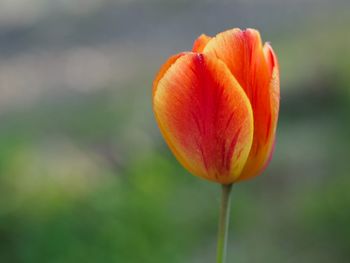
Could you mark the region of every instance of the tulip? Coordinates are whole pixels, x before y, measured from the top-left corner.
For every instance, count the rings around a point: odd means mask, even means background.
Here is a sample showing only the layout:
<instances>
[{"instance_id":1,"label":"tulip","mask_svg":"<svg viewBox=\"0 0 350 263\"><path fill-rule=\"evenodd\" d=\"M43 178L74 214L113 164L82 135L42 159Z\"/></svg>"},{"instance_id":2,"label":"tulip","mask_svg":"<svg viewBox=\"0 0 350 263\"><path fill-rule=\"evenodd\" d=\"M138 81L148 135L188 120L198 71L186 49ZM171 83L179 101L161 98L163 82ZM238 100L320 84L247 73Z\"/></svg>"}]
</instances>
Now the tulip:
<instances>
[{"instance_id":1,"label":"tulip","mask_svg":"<svg viewBox=\"0 0 350 263\"><path fill-rule=\"evenodd\" d=\"M259 32L253 29L241 30L236 28L218 34L214 37L210 37L203 34L194 43L192 51L180 53L171 57L161 68L155 79L153 86L153 107L156 119L161 132L167 144L179 162L192 174L223 185L223 201L221 225L225 225L219 232L226 238L224 233L227 229L229 195L232 184L239 181L249 179L261 174L271 158L274 146L279 107L279 68L276 55L269 43L262 44ZM226 242L222 240L222 247Z\"/></svg>"},{"instance_id":2,"label":"tulip","mask_svg":"<svg viewBox=\"0 0 350 263\"><path fill-rule=\"evenodd\" d=\"M153 105L156 118L163 137L178 160L191 174L222 184L229 184L256 176L265 168L270 158L274 144L279 106L279 71L277 59L269 43L262 45L259 32L252 29L243 30L233 29L221 33L212 38L202 34L194 43L192 52L184 52L171 57L162 67L154 81L153 90Z\"/></svg>"}]
</instances>

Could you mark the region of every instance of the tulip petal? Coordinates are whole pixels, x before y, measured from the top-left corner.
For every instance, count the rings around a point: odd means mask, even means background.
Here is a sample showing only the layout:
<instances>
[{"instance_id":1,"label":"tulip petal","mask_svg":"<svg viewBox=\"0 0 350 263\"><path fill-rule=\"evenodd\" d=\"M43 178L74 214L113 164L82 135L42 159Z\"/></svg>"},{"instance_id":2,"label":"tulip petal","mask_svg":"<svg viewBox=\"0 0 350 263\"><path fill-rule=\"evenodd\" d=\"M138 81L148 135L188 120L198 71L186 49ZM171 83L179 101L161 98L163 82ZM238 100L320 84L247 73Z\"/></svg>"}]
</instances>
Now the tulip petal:
<instances>
[{"instance_id":1,"label":"tulip petal","mask_svg":"<svg viewBox=\"0 0 350 263\"><path fill-rule=\"evenodd\" d=\"M279 67L274 67L271 80L269 85L270 97L270 119L268 119L266 134L266 143L260 146L260 154L255 155L255 158L249 158L243 171L241 176L239 177L238 181L245 180L255 176L262 172L266 168L268 164L271 160L275 144L275 138L278 119L279 105L280 96L279 91Z\"/></svg>"},{"instance_id":2,"label":"tulip petal","mask_svg":"<svg viewBox=\"0 0 350 263\"><path fill-rule=\"evenodd\" d=\"M195 41L193 45L192 51L195 52L201 53L211 38L211 37L208 36L204 34L203 34L199 36Z\"/></svg>"},{"instance_id":3,"label":"tulip petal","mask_svg":"<svg viewBox=\"0 0 350 263\"><path fill-rule=\"evenodd\" d=\"M248 98L225 64L219 60L205 55L188 52L177 59L168 69L154 86L153 106L157 121L164 138L172 151L181 164L194 175L217 182L225 184L232 183L240 174L247 160L253 139L253 114Z\"/></svg>"},{"instance_id":4,"label":"tulip petal","mask_svg":"<svg viewBox=\"0 0 350 263\"><path fill-rule=\"evenodd\" d=\"M253 29L241 30L236 28L219 34L208 42L203 50L203 53L217 58L223 61L228 67L247 95L251 103L254 116L254 136L253 143L246 166L243 170L239 180L251 178L261 173L267 162L271 153L274 140L278 115L279 101L279 78L277 60L270 45L266 45L263 49L259 32Z\"/></svg>"}]
</instances>

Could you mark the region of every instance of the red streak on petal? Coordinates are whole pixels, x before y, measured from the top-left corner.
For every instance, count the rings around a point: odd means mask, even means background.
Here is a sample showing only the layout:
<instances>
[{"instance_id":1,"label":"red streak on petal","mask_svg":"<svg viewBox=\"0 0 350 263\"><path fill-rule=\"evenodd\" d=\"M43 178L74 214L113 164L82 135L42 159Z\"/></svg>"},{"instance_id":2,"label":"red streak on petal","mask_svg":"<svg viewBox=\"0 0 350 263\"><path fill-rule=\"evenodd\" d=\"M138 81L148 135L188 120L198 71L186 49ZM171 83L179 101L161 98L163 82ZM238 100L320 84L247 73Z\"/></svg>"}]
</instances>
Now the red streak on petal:
<instances>
[{"instance_id":1,"label":"red streak on petal","mask_svg":"<svg viewBox=\"0 0 350 263\"><path fill-rule=\"evenodd\" d=\"M203 147L201 144L198 144L198 148L199 148L201 153L202 159L203 162L206 170L208 171L209 169L207 160L205 154Z\"/></svg>"},{"instance_id":2,"label":"red streak on petal","mask_svg":"<svg viewBox=\"0 0 350 263\"><path fill-rule=\"evenodd\" d=\"M230 117L228 118L225 128L225 132L227 130L229 126L234 115L234 112L235 111L231 112Z\"/></svg>"},{"instance_id":3,"label":"red streak on petal","mask_svg":"<svg viewBox=\"0 0 350 263\"><path fill-rule=\"evenodd\" d=\"M226 163L225 167L228 171L230 169L231 161L234 150L236 145L238 141L238 137L241 131L241 128L239 128L236 132L229 146L229 148L226 157Z\"/></svg>"}]
</instances>

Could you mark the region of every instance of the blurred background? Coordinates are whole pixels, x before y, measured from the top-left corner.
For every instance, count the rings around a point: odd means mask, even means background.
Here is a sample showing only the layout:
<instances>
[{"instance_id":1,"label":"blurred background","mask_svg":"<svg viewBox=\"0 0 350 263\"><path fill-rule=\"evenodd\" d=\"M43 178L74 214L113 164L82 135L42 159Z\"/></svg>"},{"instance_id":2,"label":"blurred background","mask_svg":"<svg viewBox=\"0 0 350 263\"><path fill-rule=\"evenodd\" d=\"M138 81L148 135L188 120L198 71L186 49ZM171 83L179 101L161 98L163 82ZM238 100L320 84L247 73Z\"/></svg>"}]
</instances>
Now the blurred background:
<instances>
[{"instance_id":1,"label":"blurred background","mask_svg":"<svg viewBox=\"0 0 350 263\"><path fill-rule=\"evenodd\" d=\"M0 262L9 263L45 262L52 263L90 262L153 263L209 263L215 261L217 222L220 193L218 185L190 176L176 161L166 146L157 128L151 108L151 88L153 79L161 64L172 54L191 49L194 39L202 33L212 35L233 27L253 27L260 30L264 41L270 41L279 57L281 69L281 109L275 155L268 169L259 178L234 186L232 198L232 212L228 254L231 262L240 263L349 262L350 254L350 51L350 3L346 0L283 0L192 1L90 0L0 0Z\"/></svg>"}]
</instances>

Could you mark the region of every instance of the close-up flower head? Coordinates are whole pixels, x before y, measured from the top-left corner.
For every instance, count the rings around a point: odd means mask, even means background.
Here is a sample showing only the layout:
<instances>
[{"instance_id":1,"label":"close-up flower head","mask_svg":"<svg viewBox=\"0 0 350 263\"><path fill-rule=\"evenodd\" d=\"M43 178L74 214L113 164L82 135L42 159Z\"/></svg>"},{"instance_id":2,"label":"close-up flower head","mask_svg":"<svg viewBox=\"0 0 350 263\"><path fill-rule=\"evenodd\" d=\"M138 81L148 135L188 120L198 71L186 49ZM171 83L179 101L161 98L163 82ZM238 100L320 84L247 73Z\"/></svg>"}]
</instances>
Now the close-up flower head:
<instances>
[{"instance_id":1,"label":"close-up flower head","mask_svg":"<svg viewBox=\"0 0 350 263\"><path fill-rule=\"evenodd\" d=\"M159 127L168 145L180 163L190 172L195 175L218 183L229 184L234 182L251 178L260 174L267 164L271 157L274 145L279 108L279 68L276 55L269 43L262 43L259 31L252 29L242 30L235 28L218 34L214 37L210 37L203 34L195 41L191 52L184 52L170 57L160 70L153 84L153 107Z\"/></svg>"}]
</instances>

